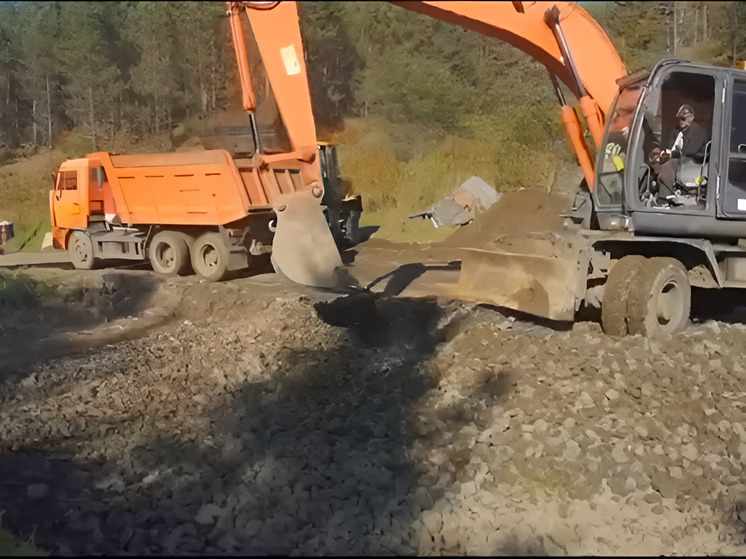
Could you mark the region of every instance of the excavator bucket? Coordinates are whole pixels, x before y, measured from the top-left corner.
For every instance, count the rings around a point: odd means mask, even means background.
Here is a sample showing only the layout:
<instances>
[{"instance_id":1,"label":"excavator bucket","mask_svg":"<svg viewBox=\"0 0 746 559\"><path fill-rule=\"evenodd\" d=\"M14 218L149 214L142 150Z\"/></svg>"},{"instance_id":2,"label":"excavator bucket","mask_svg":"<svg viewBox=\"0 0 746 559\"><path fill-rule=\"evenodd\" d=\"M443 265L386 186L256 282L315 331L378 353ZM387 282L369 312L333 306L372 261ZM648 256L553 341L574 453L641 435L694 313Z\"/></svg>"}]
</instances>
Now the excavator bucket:
<instances>
[{"instance_id":1,"label":"excavator bucket","mask_svg":"<svg viewBox=\"0 0 746 559\"><path fill-rule=\"evenodd\" d=\"M543 256L472 249L465 249L462 257L459 281L456 287L451 293L458 299L499 306L554 320L566 321L573 320L575 311L575 303L578 295L583 296L574 287L578 285L579 271L579 262L574 258L566 258L559 255Z\"/></svg>"},{"instance_id":2,"label":"excavator bucket","mask_svg":"<svg viewBox=\"0 0 746 559\"><path fill-rule=\"evenodd\" d=\"M273 204L277 217L277 224L273 242L273 248L271 260L276 272L280 273L296 283L310 286L328 288L337 286L337 270L342 268L342 260L320 205L320 200L309 191L302 191L278 196Z\"/></svg>"},{"instance_id":3,"label":"excavator bucket","mask_svg":"<svg viewBox=\"0 0 746 559\"><path fill-rule=\"evenodd\" d=\"M452 290L452 295L460 299L496 305L555 320L572 320L580 300L584 297L589 254L587 242L566 216L573 204L570 196L540 192L521 191L504 194L496 203L467 226L457 231L442 243L452 248L458 247L461 253L461 269L458 283Z\"/></svg>"},{"instance_id":4,"label":"excavator bucket","mask_svg":"<svg viewBox=\"0 0 746 559\"><path fill-rule=\"evenodd\" d=\"M543 192L520 191L505 193L490 207L444 241L431 243L394 243L374 238L356 247L359 253L350 271L365 289L393 296L412 297L436 297L498 306L557 321L571 321L585 295L590 253L590 242L573 220L565 216L579 217L573 211L575 198L569 194L550 194Z\"/></svg>"}]
</instances>

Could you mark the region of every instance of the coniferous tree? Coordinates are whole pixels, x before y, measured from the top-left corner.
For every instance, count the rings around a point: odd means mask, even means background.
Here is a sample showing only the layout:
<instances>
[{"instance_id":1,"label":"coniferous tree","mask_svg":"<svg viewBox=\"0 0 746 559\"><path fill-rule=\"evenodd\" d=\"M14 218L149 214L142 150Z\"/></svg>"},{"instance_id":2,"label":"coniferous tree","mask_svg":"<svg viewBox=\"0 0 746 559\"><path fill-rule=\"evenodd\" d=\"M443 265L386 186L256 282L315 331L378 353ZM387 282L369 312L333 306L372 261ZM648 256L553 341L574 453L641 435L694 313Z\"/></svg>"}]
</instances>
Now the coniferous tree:
<instances>
[{"instance_id":1,"label":"coniferous tree","mask_svg":"<svg viewBox=\"0 0 746 559\"><path fill-rule=\"evenodd\" d=\"M115 104L122 86L119 69L111 56L114 49L112 29L116 27L116 21L111 21L120 6L116 3L61 2L60 36L55 45L55 53L59 61L62 78L62 91L65 96L67 112L77 126L83 126L89 131L93 152L98 149L98 138L101 132L101 121L109 115L108 109Z\"/></svg>"}]
</instances>

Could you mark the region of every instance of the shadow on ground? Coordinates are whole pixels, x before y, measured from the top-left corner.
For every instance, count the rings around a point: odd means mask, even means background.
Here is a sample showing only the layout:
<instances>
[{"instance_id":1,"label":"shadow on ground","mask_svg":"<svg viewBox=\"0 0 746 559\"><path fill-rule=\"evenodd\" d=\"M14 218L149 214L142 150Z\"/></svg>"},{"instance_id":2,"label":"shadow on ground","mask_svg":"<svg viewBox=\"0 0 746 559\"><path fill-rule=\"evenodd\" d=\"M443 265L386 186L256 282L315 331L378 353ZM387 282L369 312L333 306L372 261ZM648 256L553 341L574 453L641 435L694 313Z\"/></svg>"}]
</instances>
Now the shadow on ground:
<instances>
[{"instance_id":1,"label":"shadow on ground","mask_svg":"<svg viewBox=\"0 0 746 559\"><path fill-rule=\"evenodd\" d=\"M9 381L24 375L35 365L51 357L74 354L95 346L90 330L112 320L136 315L146 309L161 280L151 272L111 270L93 271L66 271L57 269L46 275L42 269L34 272L0 270L0 381Z\"/></svg>"},{"instance_id":2,"label":"shadow on ground","mask_svg":"<svg viewBox=\"0 0 746 559\"><path fill-rule=\"evenodd\" d=\"M85 462L59 453L75 441L47 438L42 446L32 441L12 454L0 455L1 494L11 529L26 536L35 530L35 542L57 554L174 554L189 553L286 555L296 551L304 555L411 555L417 552L417 518L443 497L443 489L424 479L422 465L412 459L412 448L423 443L422 398L438 384L426 365L451 328L442 308L432 302L359 294L315 305L321 319L339 328L338 345L332 349L283 350L266 363L268 370L260 382L247 382L221 394L205 411L209 426L205 432L159 430L143 422L151 437L137 436L117 460ZM432 421L449 421L448 430L456 432L474 419L462 402L455 409L440 408ZM479 397L499 398L511 386L504 374L485 387ZM218 360L204 367L220 367Z\"/></svg>"}]
</instances>

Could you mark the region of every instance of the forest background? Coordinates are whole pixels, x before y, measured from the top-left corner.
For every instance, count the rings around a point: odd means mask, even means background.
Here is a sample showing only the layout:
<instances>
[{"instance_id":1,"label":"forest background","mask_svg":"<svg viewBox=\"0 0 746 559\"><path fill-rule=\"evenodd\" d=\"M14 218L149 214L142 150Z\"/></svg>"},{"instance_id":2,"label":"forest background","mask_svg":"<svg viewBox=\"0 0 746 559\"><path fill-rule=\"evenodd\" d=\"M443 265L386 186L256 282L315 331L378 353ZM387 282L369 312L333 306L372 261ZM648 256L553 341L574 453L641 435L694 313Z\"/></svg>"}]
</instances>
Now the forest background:
<instances>
[{"instance_id":1,"label":"forest background","mask_svg":"<svg viewBox=\"0 0 746 559\"><path fill-rule=\"evenodd\" d=\"M320 140L338 143L341 172L352 192L364 196L363 224L385 225L392 238L402 237L415 225L406 217L442 199L474 174L501 191L523 188L551 188L563 169L577 167L566 138L552 85L543 66L509 44L382 2L312 2L299 3L313 103ZM96 151L138 153L200 149L199 135L208 135L236 105L239 93L226 7L223 2L0 2L0 219L14 223L16 236L4 250L39 250L44 233L49 231L48 198L52 174L61 161ZM580 2L607 31L629 71L651 67L659 59L671 56L722 66L736 66L746 55L746 2Z\"/></svg>"}]
</instances>

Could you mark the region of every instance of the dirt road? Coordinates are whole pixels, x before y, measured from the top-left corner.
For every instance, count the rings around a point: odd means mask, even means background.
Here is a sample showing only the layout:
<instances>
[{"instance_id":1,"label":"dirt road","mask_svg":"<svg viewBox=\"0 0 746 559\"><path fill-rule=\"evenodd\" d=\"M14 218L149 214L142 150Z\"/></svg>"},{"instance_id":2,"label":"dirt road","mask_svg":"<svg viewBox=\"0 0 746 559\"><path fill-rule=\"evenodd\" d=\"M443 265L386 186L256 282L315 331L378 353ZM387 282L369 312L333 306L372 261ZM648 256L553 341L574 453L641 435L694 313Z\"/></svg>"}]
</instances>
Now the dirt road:
<instances>
[{"instance_id":1,"label":"dirt road","mask_svg":"<svg viewBox=\"0 0 746 559\"><path fill-rule=\"evenodd\" d=\"M688 330L664 340L605 337L597 323L553 324L524 320L499 309L410 296L387 281L371 292L339 293L301 287L270 273L211 285L191 277L164 279L143 268L76 271L60 267L0 271L0 505L3 524L59 555L99 554L480 555L505 554L692 555L745 553L746 490L742 461L746 454L746 418L744 394L746 331L740 316L716 316L714 301L701 303ZM361 272L369 253L364 243L349 257ZM416 277L421 270L411 268L397 279Z\"/></svg>"}]
</instances>

